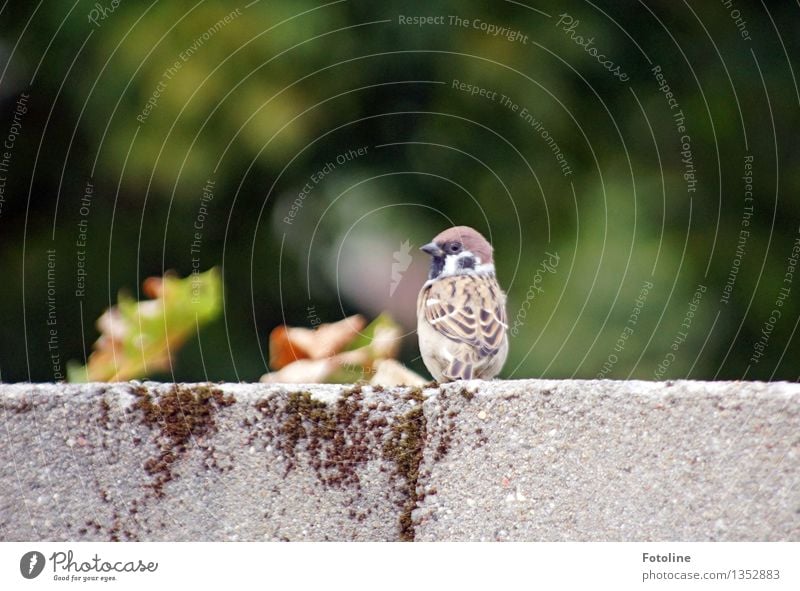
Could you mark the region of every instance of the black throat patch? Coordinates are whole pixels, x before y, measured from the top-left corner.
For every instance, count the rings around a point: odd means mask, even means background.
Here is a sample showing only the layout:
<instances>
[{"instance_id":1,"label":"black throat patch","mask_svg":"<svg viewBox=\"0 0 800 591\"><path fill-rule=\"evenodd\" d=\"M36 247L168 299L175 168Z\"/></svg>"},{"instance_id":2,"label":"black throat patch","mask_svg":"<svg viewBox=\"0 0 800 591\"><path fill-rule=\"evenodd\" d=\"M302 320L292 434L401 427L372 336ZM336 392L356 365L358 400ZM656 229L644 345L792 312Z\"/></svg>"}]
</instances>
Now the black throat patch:
<instances>
[{"instance_id":1,"label":"black throat patch","mask_svg":"<svg viewBox=\"0 0 800 591\"><path fill-rule=\"evenodd\" d=\"M469 256L465 256L458 259L458 269L474 269L476 261L474 257Z\"/></svg>"},{"instance_id":2,"label":"black throat patch","mask_svg":"<svg viewBox=\"0 0 800 591\"><path fill-rule=\"evenodd\" d=\"M433 279L437 278L441 274L444 269L445 263L444 257L440 257L434 256L431 260L431 264L429 274L429 279Z\"/></svg>"}]
</instances>

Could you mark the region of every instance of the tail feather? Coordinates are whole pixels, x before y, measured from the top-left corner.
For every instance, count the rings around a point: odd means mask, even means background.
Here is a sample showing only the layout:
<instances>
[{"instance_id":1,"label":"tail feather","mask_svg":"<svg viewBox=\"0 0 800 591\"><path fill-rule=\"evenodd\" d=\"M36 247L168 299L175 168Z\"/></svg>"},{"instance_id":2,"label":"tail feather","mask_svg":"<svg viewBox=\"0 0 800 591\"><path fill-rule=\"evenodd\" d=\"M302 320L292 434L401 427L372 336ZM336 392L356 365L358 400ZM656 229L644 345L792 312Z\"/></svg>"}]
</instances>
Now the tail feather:
<instances>
[{"instance_id":1,"label":"tail feather","mask_svg":"<svg viewBox=\"0 0 800 591\"><path fill-rule=\"evenodd\" d=\"M445 377L451 380L469 380L473 378L474 367L472 363L467 363L457 359L453 359L448 368L444 373Z\"/></svg>"}]
</instances>

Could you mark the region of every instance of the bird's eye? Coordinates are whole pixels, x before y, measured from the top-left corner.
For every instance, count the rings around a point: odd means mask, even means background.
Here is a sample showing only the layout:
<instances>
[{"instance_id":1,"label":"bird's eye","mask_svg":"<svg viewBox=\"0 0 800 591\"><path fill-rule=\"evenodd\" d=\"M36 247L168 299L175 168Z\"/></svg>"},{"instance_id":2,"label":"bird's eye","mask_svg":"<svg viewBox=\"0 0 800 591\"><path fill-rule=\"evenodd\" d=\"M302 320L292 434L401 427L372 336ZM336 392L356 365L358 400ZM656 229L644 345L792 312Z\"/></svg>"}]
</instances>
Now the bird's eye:
<instances>
[{"instance_id":1,"label":"bird's eye","mask_svg":"<svg viewBox=\"0 0 800 591\"><path fill-rule=\"evenodd\" d=\"M453 254L456 254L460 252L462 248L462 246L460 242L453 242L449 243L448 248L449 252Z\"/></svg>"}]
</instances>

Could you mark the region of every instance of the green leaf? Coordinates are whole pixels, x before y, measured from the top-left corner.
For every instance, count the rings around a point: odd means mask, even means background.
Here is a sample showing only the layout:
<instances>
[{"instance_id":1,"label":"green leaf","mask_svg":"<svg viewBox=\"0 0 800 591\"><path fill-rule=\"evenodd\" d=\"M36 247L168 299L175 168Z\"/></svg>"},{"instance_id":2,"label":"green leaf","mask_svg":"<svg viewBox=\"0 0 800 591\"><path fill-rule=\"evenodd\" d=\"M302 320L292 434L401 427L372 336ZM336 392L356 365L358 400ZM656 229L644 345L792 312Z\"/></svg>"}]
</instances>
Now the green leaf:
<instances>
[{"instance_id":1,"label":"green leaf","mask_svg":"<svg viewBox=\"0 0 800 591\"><path fill-rule=\"evenodd\" d=\"M118 304L105 312L97 322L102 335L95 344L87 366L83 367L73 362L68 365L68 381L73 382L98 381L122 381L144 377L169 367L170 359L189 338L203 325L217 317L221 309L221 278L217 267L203 273L193 273L190 277L182 279L170 274L145 280L142 291L152 299L137 302L124 292L118 295Z\"/></svg>"},{"instance_id":2,"label":"green leaf","mask_svg":"<svg viewBox=\"0 0 800 591\"><path fill-rule=\"evenodd\" d=\"M385 330L388 334L390 330L392 334L401 334L400 327L389 314L384 312L377 317L354 339L345 347L345 351L353 350L370 345L375 338L376 334L380 333Z\"/></svg>"}]
</instances>

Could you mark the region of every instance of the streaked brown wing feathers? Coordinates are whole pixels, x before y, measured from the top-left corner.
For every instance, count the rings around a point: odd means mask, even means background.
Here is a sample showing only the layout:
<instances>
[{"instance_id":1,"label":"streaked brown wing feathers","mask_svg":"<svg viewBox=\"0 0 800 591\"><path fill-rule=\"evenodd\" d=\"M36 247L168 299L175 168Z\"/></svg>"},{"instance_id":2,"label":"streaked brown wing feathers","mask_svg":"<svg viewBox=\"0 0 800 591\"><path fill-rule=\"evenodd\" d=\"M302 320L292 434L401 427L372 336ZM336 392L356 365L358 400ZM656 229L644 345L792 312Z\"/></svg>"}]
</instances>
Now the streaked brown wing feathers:
<instances>
[{"instance_id":1,"label":"streaked brown wing feathers","mask_svg":"<svg viewBox=\"0 0 800 591\"><path fill-rule=\"evenodd\" d=\"M443 279L435 282L424 291L420 303L427 320L434 329L454 341L468 345L474 350L478 357L484 357L496 354L502 345L506 324L505 306L504 297L493 277L460 275Z\"/></svg>"}]
</instances>

